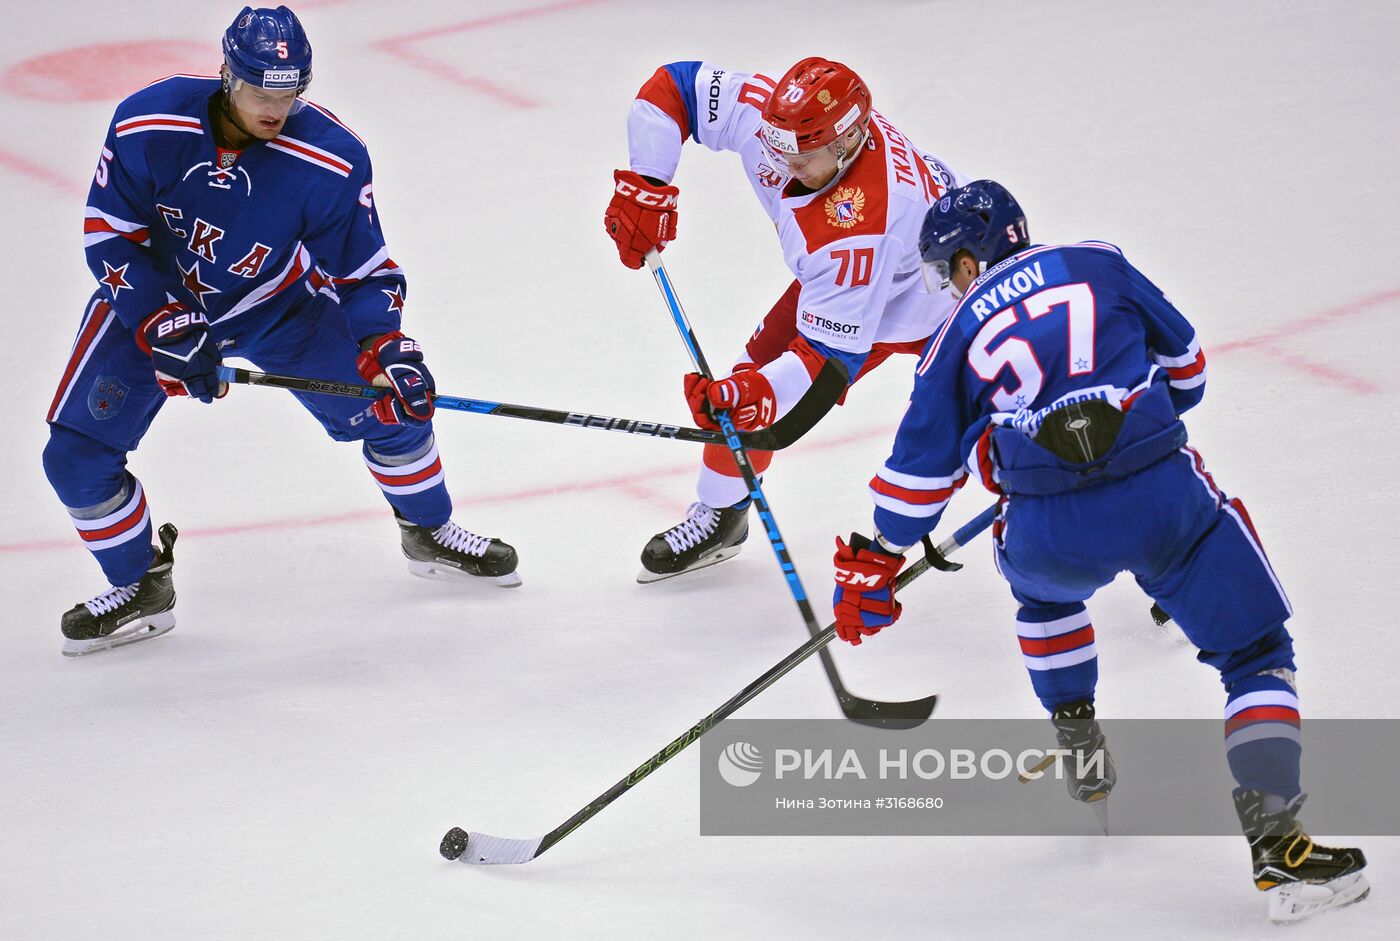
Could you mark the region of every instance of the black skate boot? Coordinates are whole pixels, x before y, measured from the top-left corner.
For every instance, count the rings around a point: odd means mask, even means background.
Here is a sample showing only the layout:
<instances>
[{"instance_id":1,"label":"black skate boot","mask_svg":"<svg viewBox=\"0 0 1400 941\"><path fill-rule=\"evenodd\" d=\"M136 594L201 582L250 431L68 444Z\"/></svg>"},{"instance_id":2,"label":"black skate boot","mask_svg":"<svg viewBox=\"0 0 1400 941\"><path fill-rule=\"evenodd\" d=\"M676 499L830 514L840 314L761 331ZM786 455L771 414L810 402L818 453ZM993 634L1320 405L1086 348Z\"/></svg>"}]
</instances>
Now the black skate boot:
<instances>
[{"instance_id":1,"label":"black skate boot","mask_svg":"<svg viewBox=\"0 0 1400 941\"><path fill-rule=\"evenodd\" d=\"M401 530L401 545L411 573L424 577L471 578L489 579L501 587L518 587L522 582L516 571L518 556L513 547L497 539L475 535L450 521L436 528L431 528L414 525L395 511L395 516Z\"/></svg>"},{"instance_id":2,"label":"black skate boot","mask_svg":"<svg viewBox=\"0 0 1400 941\"><path fill-rule=\"evenodd\" d=\"M636 581L644 584L671 577L712 565L736 555L748 534L748 500L736 506L716 509L698 501L690 506L685 520L673 527L652 537L641 554L643 569Z\"/></svg>"},{"instance_id":3,"label":"black skate boot","mask_svg":"<svg viewBox=\"0 0 1400 941\"><path fill-rule=\"evenodd\" d=\"M1105 738L1095 718L1095 708L1091 701L1082 700L1057 706L1051 716L1059 746L1071 752L1062 762L1070 797L1089 804L1104 832L1108 832L1107 811L1104 802L1117 782L1116 768L1107 747Z\"/></svg>"},{"instance_id":4,"label":"black skate boot","mask_svg":"<svg viewBox=\"0 0 1400 941\"><path fill-rule=\"evenodd\" d=\"M155 549L155 557L140 582L113 588L86 602L76 605L62 616L61 627L65 642L62 652L64 656L78 656L151 639L169 631L175 626L174 608L176 596L173 584L173 547L179 531L168 522L160 527L158 534L161 545Z\"/></svg>"},{"instance_id":5,"label":"black skate boot","mask_svg":"<svg viewBox=\"0 0 1400 941\"><path fill-rule=\"evenodd\" d=\"M1242 791L1235 798L1235 807L1251 851L1255 886L1269 896L1269 917L1275 924L1295 923L1321 911L1353 904L1367 897L1370 886L1361 871L1366 865L1364 854L1358 848L1334 848L1317 845L1303 830L1296 817L1305 794L1284 805L1282 799L1257 789ZM1265 805L1283 805L1270 814Z\"/></svg>"}]
</instances>

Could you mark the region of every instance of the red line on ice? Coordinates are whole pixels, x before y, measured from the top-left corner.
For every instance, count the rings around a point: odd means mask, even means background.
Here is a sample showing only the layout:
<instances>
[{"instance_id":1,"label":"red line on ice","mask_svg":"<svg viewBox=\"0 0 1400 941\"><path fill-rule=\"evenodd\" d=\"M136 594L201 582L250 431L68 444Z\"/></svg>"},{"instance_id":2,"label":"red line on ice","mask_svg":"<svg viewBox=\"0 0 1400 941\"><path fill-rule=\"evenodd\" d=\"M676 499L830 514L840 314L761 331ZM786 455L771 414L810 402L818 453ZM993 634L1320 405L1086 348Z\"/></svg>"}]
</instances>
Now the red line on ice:
<instances>
[{"instance_id":1,"label":"red line on ice","mask_svg":"<svg viewBox=\"0 0 1400 941\"><path fill-rule=\"evenodd\" d=\"M476 496L453 497L458 506L505 504L566 494L610 489L660 502L661 495L648 487L648 482L657 478L695 473L699 465L699 454L696 448L695 460L639 475L626 475L563 483ZM1209 352L1215 356L1248 348L1278 355L1286 355L1273 348L1274 343L1302 332L1326 326L1393 301L1400 300L1400 287L1354 301L1256 335L1212 347ZM387 512L383 505L340 513L262 520L239 524L182 530L182 537L197 539L246 533L330 525L385 519ZM1292 356L1286 356L1290 363L1331 383L1366 392L1380 391L1376 386ZM892 439L894 432L893 426L862 431L805 446L803 451L827 450L874 438ZM70 538L0 544L0 554L75 549L81 541Z\"/></svg>"},{"instance_id":2,"label":"red line on ice","mask_svg":"<svg viewBox=\"0 0 1400 941\"><path fill-rule=\"evenodd\" d=\"M470 88L495 98L513 107L525 109L537 107L539 102L485 78L464 73L451 63L433 55L410 48L414 43L450 34L484 29L510 22L529 19L598 4L604 0L567 0L559 3L496 14L408 33L379 41L374 47L444 81Z\"/></svg>"},{"instance_id":3,"label":"red line on ice","mask_svg":"<svg viewBox=\"0 0 1400 941\"><path fill-rule=\"evenodd\" d=\"M49 168L6 150L0 149L0 166L14 171L71 195L79 195L83 192L72 179Z\"/></svg>"}]
</instances>

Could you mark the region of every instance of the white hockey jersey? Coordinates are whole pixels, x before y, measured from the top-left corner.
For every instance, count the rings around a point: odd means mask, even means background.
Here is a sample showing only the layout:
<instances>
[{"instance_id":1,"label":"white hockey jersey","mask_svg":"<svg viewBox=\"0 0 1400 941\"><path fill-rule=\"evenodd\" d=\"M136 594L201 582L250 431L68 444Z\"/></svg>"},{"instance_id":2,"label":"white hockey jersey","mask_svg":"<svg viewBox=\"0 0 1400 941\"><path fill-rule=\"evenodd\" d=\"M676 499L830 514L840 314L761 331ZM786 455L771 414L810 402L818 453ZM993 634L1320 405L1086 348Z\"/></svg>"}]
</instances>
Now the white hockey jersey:
<instances>
[{"instance_id":1,"label":"white hockey jersey","mask_svg":"<svg viewBox=\"0 0 1400 941\"><path fill-rule=\"evenodd\" d=\"M677 62L659 68L639 92L628 117L629 165L639 174L670 182L676 173L684 140L691 138L712 150L737 152L750 185L776 227L786 264L800 283L798 333L822 355L842 358L853 378L874 344L917 342L931 335L953 310L951 294L928 294L921 279L918 235L927 210L947 189L970 181L937 158L917 148L879 112L872 112L868 138L859 156L819 192L809 192L772 164L759 135L762 110L776 84L765 75L731 71L708 62ZM802 392L775 381L781 412ZM771 381L788 370L763 368Z\"/></svg>"}]
</instances>

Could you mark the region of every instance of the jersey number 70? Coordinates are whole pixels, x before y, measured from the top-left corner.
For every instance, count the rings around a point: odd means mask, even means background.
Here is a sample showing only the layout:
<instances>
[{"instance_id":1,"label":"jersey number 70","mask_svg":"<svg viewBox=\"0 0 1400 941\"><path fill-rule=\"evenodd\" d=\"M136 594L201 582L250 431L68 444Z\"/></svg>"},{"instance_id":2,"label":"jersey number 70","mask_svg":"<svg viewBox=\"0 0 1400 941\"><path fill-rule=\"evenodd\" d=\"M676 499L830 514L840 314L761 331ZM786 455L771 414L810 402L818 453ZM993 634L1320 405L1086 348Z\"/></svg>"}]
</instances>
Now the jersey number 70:
<instances>
[{"instance_id":1,"label":"jersey number 70","mask_svg":"<svg viewBox=\"0 0 1400 941\"><path fill-rule=\"evenodd\" d=\"M1094 348L1096 307L1094 295L1088 283L1081 282L1046 289L1028 297L1019 304L1006 308L987 320L977 334L968 351L968 363L984 382L994 382L1004 368L1010 368L1018 384L1012 389L1003 384L992 396L992 402L999 410L1010 411L1031 406L1043 387L1045 374L1031 344L1022 337L1012 336L994 348L990 346L1000 335L1019 322L1029 322L1060 309L1065 310L1068 335L1067 373L1070 377L1093 372L1095 363ZM1017 312L1018 307L1023 308L1028 320L1022 321Z\"/></svg>"}]
</instances>

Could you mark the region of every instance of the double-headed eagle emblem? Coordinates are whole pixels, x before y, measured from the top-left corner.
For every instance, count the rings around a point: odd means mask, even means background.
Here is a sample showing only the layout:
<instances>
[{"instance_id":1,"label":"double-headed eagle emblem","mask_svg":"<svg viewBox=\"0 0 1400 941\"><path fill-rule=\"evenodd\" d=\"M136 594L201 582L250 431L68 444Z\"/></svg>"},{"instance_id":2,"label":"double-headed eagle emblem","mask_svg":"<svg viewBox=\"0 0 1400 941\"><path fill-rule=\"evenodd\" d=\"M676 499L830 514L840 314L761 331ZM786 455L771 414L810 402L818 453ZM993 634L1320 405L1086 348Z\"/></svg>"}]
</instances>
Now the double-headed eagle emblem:
<instances>
[{"instance_id":1,"label":"double-headed eagle emblem","mask_svg":"<svg viewBox=\"0 0 1400 941\"><path fill-rule=\"evenodd\" d=\"M824 207L828 223L842 229L848 229L864 221L863 210L867 199L859 186L846 186L837 188L825 201Z\"/></svg>"}]
</instances>

